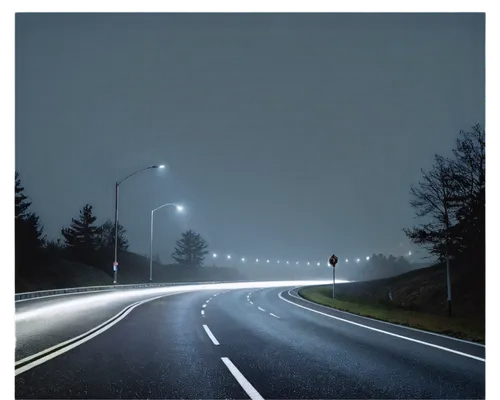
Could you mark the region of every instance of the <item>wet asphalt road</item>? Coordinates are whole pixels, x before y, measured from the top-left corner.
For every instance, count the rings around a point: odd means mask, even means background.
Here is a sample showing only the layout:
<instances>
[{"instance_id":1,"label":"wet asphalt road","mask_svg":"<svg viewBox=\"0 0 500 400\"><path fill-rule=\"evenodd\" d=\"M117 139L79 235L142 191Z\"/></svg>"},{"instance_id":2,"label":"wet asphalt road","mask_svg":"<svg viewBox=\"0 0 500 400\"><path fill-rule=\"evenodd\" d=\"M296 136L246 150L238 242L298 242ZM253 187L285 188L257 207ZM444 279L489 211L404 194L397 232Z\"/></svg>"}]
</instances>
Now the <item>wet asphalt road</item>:
<instances>
[{"instance_id":1,"label":"wet asphalt road","mask_svg":"<svg viewBox=\"0 0 500 400\"><path fill-rule=\"evenodd\" d=\"M485 398L485 347L394 326L330 310L295 298L294 291L282 288L266 288L219 291L196 291L170 295L139 305L108 329L71 349L15 376L16 398L201 398L205 399L228 398L242 399L313 398L359 399L428 398L440 399Z\"/></svg>"}]
</instances>

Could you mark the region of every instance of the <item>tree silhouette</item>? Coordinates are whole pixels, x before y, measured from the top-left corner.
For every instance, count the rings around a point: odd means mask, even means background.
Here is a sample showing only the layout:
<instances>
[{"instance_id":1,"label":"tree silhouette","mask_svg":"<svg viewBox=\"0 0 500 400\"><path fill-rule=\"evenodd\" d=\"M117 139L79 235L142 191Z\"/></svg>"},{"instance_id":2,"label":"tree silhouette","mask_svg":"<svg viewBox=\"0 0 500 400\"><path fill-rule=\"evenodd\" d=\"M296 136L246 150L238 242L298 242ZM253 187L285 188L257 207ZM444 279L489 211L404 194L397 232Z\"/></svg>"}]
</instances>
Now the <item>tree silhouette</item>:
<instances>
[{"instance_id":1,"label":"tree silhouette","mask_svg":"<svg viewBox=\"0 0 500 400\"><path fill-rule=\"evenodd\" d=\"M457 222L451 233L455 238L453 251L456 256L462 258L467 262L474 262L484 265L485 261L485 132L480 125L474 125L471 132L461 131L454 151L455 159L453 165L455 174L454 178L457 183L457 193L460 203L456 214Z\"/></svg>"},{"instance_id":2,"label":"tree silhouette","mask_svg":"<svg viewBox=\"0 0 500 400\"><path fill-rule=\"evenodd\" d=\"M16 220L19 219L24 219L26 216L28 207L32 204L29 202L27 196L24 195L24 188L21 184L21 180L17 171L15 173L15 216Z\"/></svg>"},{"instance_id":3,"label":"tree silhouette","mask_svg":"<svg viewBox=\"0 0 500 400\"><path fill-rule=\"evenodd\" d=\"M403 229L407 236L415 243L420 244L427 248L430 253L436 255L441 260L447 260L450 253L451 239L451 228L455 222L455 214L457 207L457 198L456 185L452 163L447 159L439 155L435 155L435 162L430 171L421 170L423 175L421 180L416 187L412 187L410 191L411 197L410 204L415 210L416 217L424 217L429 221L409 229Z\"/></svg>"},{"instance_id":4,"label":"tree silhouette","mask_svg":"<svg viewBox=\"0 0 500 400\"><path fill-rule=\"evenodd\" d=\"M66 248L81 261L87 261L99 246L101 230L99 226L93 225L97 218L92 213L92 205L87 204L81 209L79 219L73 219L69 228L62 228L61 233L64 238Z\"/></svg>"},{"instance_id":5,"label":"tree silhouette","mask_svg":"<svg viewBox=\"0 0 500 400\"><path fill-rule=\"evenodd\" d=\"M191 230L182 233L181 239L176 242L176 246L172 256L179 264L191 267L198 267L202 265L206 255L208 252L208 243L203 239L201 235Z\"/></svg>"},{"instance_id":6,"label":"tree silhouette","mask_svg":"<svg viewBox=\"0 0 500 400\"><path fill-rule=\"evenodd\" d=\"M12 181L9 187L11 197L9 199L10 204L9 211L9 224L13 224L14 244L14 261L19 269L29 273L28 270L34 267L35 263L39 268L41 261L42 249L46 242L45 237L40 219L36 213L29 211L31 204L24 192L24 188L19 177L19 173L15 170L12 170Z\"/></svg>"},{"instance_id":7,"label":"tree silhouette","mask_svg":"<svg viewBox=\"0 0 500 400\"><path fill-rule=\"evenodd\" d=\"M101 226L100 241L100 247L106 249L110 249L114 248L115 242L115 230L114 223L109 219ZM118 240L117 242L118 246L118 250L125 251L128 249L129 245L128 240L125 235L127 230L118 222Z\"/></svg>"}]
</instances>

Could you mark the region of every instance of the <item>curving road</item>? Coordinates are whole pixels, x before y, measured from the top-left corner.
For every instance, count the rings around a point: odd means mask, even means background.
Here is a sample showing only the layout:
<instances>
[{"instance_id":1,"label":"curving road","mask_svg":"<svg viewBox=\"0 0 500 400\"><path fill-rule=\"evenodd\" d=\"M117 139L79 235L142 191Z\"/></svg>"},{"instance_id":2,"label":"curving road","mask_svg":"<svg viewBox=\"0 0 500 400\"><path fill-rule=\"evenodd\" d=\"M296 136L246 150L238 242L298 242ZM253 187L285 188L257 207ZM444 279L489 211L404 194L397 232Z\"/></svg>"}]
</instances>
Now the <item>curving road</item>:
<instances>
[{"instance_id":1,"label":"curving road","mask_svg":"<svg viewBox=\"0 0 500 400\"><path fill-rule=\"evenodd\" d=\"M291 287L240 288L212 285L199 290L175 288L167 292L158 290L133 294L135 298L106 299L86 295L16 306L16 398L228 398L245 399L312 398L360 399L423 398L448 399L485 398L485 347L474 344L372 320L318 306L299 298ZM67 316L56 309L71 301L79 301L82 309L91 309L90 313L66 311ZM100 305L97 309L89 306L89 299ZM46 321L50 311L54 321Z\"/></svg>"}]
</instances>

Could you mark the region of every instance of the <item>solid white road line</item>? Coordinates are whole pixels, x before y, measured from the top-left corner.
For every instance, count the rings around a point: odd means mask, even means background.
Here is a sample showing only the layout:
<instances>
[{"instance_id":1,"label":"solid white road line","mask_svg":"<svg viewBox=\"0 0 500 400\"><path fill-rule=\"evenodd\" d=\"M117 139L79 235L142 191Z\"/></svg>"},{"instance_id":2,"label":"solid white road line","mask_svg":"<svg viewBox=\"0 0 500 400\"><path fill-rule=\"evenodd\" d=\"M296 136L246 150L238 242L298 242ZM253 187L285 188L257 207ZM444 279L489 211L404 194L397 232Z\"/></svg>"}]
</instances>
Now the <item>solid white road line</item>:
<instances>
[{"instance_id":1,"label":"solid white road line","mask_svg":"<svg viewBox=\"0 0 500 400\"><path fill-rule=\"evenodd\" d=\"M252 400L263 400L263 398L258 392L242 374L232 362L229 358L225 357L221 357L221 359L243 389Z\"/></svg>"},{"instance_id":2,"label":"solid white road line","mask_svg":"<svg viewBox=\"0 0 500 400\"><path fill-rule=\"evenodd\" d=\"M209 338L210 338L214 345L218 346L219 344L218 340L215 337L212 333L207 325L203 325L203 327Z\"/></svg>"},{"instance_id":3,"label":"solid white road line","mask_svg":"<svg viewBox=\"0 0 500 400\"><path fill-rule=\"evenodd\" d=\"M483 344L457 338L445 335L419 329L401 325L385 321L379 320L375 320L377 322L380 323L397 327L404 329L409 330L415 331L434 336L436 336L451 340L465 343L473 345L480 347L486 347ZM315 303L299 296L299 297L291 293L292 287L287 293L292 297L311 304L327 309L333 309L330 307L328 307L321 304ZM374 321L373 318L367 317L360 315L356 315L356 317L369 320ZM352 313L336 309L334 310L338 312L349 315L352 315Z\"/></svg>"},{"instance_id":4,"label":"solid white road line","mask_svg":"<svg viewBox=\"0 0 500 400\"><path fill-rule=\"evenodd\" d=\"M280 319L281 318L276 315L272 313L270 313L270 315L276 318Z\"/></svg>"},{"instance_id":5,"label":"solid white road line","mask_svg":"<svg viewBox=\"0 0 500 400\"><path fill-rule=\"evenodd\" d=\"M259 310L265 312L265 310L263 308L259 307L258 308Z\"/></svg>"},{"instance_id":6,"label":"solid white road line","mask_svg":"<svg viewBox=\"0 0 500 400\"><path fill-rule=\"evenodd\" d=\"M250 303L251 304L253 305L254 304L251 300Z\"/></svg>"},{"instance_id":7,"label":"solid white road line","mask_svg":"<svg viewBox=\"0 0 500 400\"><path fill-rule=\"evenodd\" d=\"M455 350L441 346L419 340L411 338L390 332L381 329L375 328L352 321L321 312L298 304L286 299L282 295L283 291L279 293L279 297L283 300L293 305L315 313L334 319L348 323L357 326L370 330L381 333L391 336L417 343L442 350L480 361L485 362L485 359L480 357L475 356Z\"/></svg>"},{"instance_id":8,"label":"solid white road line","mask_svg":"<svg viewBox=\"0 0 500 400\"><path fill-rule=\"evenodd\" d=\"M206 308L206 304L203 304L202 307L205 308Z\"/></svg>"},{"instance_id":9,"label":"solid white road line","mask_svg":"<svg viewBox=\"0 0 500 400\"><path fill-rule=\"evenodd\" d=\"M168 294L144 300L136 303L118 318L113 321L107 325L100 328L90 335L83 338L69 345L47 355L21 367L15 370L15 376L16 376L50 360L90 340L104 332L109 329L116 324L126 317L133 309L145 303L164 297L168 296L173 294ZM38 356L45 353L51 349L48 349L35 355L26 358L17 362L16 364L20 363Z\"/></svg>"}]
</instances>

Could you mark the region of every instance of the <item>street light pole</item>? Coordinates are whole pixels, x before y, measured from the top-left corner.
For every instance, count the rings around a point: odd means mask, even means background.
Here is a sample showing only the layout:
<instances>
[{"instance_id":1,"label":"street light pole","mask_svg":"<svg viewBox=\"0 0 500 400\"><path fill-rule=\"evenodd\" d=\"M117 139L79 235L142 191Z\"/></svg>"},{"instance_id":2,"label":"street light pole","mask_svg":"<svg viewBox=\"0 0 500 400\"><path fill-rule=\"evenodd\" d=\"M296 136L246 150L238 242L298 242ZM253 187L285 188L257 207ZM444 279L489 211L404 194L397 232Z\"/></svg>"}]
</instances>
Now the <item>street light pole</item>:
<instances>
[{"instance_id":1,"label":"street light pole","mask_svg":"<svg viewBox=\"0 0 500 400\"><path fill-rule=\"evenodd\" d=\"M134 175L138 173L149 169L164 168L164 165L153 165L136 171L130 174L121 180L115 183L115 226L114 255L114 264L113 262L114 278L113 283L116 284L118 283L118 223L118 207L119 189L119 185L127 179Z\"/></svg>"},{"instance_id":2,"label":"street light pole","mask_svg":"<svg viewBox=\"0 0 500 400\"><path fill-rule=\"evenodd\" d=\"M152 275L153 271L152 267L153 247L153 228L154 214L154 210L152 210L151 213L151 218L150 237L150 273L149 280L151 284L152 282Z\"/></svg>"},{"instance_id":3,"label":"street light pole","mask_svg":"<svg viewBox=\"0 0 500 400\"><path fill-rule=\"evenodd\" d=\"M113 283L117 285L117 278L118 266L117 255L118 245L117 247L118 241L117 243L118 237L118 204L119 188L119 184L117 181L115 184L115 233L114 254L114 262L113 267L114 275L114 279Z\"/></svg>"},{"instance_id":4,"label":"street light pole","mask_svg":"<svg viewBox=\"0 0 500 400\"><path fill-rule=\"evenodd\" d=\"M150 238L150 273L149 280L151 284L152 282L153 270L153 264L152 259L153 255L153 251L154 223L154 212L164 207L169 206L175 206L177 210L177 211L181 212L183 210L183 206L179 205L175 203L168 203L156 208L151 211L151 217Z\"/></svg>"}]
</instances>

